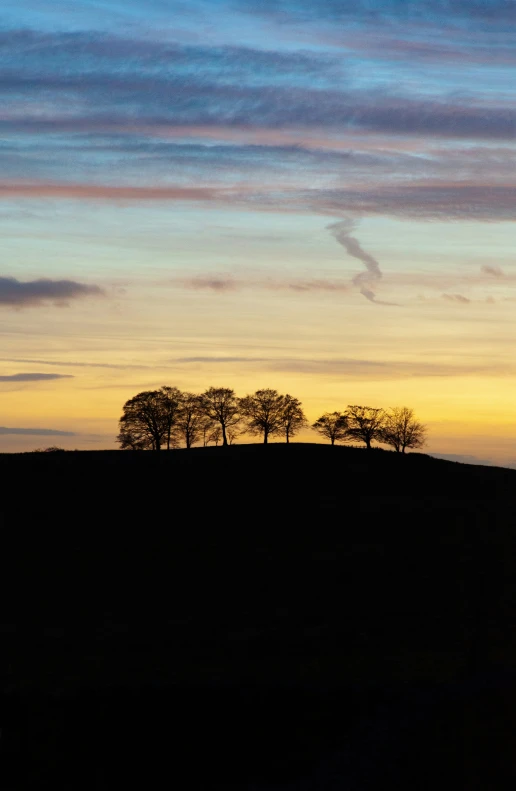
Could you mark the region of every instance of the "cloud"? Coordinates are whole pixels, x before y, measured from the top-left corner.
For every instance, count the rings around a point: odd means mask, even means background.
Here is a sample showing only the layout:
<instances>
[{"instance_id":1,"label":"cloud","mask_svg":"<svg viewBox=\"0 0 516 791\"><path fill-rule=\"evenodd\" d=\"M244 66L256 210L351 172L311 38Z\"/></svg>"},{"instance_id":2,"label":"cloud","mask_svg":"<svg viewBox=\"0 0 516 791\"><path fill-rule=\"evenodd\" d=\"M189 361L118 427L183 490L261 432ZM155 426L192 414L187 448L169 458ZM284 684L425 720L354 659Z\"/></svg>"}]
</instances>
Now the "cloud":
<instances>
[{"instance_id":1,"label":"cloud","mask_svg":"<svg viewBox=\"0 0 516 791\"><path fill-rule=\"evenodd\" d=\"M190 277L180 277L171 282L184 288L196 290L210 290L217 293L224 293L247 289L253 289L275 291L293 291L298 293L309 292L346 292L350 290L349 285L338 281L323 279L293 279L285 280L274 278L236 278L231 275L215 275L209 276L198 275Z\"/></svg>"},{"instance_id":2,"label":"cloud","mask_svg":"<svg viewBox=\"0 0 516 791\"><path fill-rule=\"evenodd\" d=\"M383 216L402 218L449 221L464 220L489 221L516 221L515 187L509 184L484 184L433 179L420 181L401 180L397 183L370 186L366 181L361 188L318 188L284 187L271 184L268 188L241 186L226 188L187 188L173 185L164 187L114 186L46 183L26 184L0 182L0 197L51 198L118 201L122 204L127 201L190 201L226 207L234 206L252 211L279 211L328 215ZM95 289L95 293L100 293L99 287L76 284L85 294L84 289ZM2 282L0 278L0 305L2 301Z\"/></svg>"},{"instance_id":3,"label":"cloud","mask_svg":"<svg viewBox=\"0 0 516 791\"><path fill-rule=\"evenodd\" d=\"M505 276L503 270L499 266L489 265L481 265L481 273L497 278L501 278Z\"/></svg>"},{"instance_id":4,"label":"cloud","mask_svg":"<svg viewBox=\"0 0 516 791\"><path fill-rule=\"evenodd\" d=\"M135 369L154 369L154 366L135 364L118 364L94 362L82 362L74 361L52 360L36 359L26 358L0 358L0 362L22 363L25 364L75 367L88 367L114 369L122 370Z\"/></svg>"},{"instance_id":5,"label":"cloud","mask_svg":"<svg viewBox=\"0 0 516 791\"><path fill-rule=\"evenodd\" d=\"M190 278L180 279L179 281L183 287L202 290L206 289L217 292L221 292L234 291L237 287L237 283L232 277L202 276L195 276Z\"/></svg>"},{"instance_id":6,"label":"cloud","mask_svg":"<svg viewBox=\"0 0 516 791\"><path fill-rule=\"evenodd\" d=\"M516 221L515 187L509 184L497 185L443 181L436 179L376 186L372 189L366 186L361 189L312 190L290 195L291 206L304 207L318 213L354 212L361 216L389 216L395 218L403 218L433 220Z\"/></svg>"},{"instance_id":7,"label":"cloud","mask_svg":"<svg viewBox=\"0 0 516 791\"><path fill-rule=\"evenodd\" d=\"M67 305L69 300L90 296L102 296L104 293L101 288L95 285L88 285L69 280L56 280L44 279L22 282L13 277L0 277L0 306L4 305L22 308L20 307L37 306L49 302L60 305Z\"/></svg>"},{"instance_id":8,"label":"cloud","mask_svg":"<svg viewBox=\"0 0 516 791\"><path fill-rule=\"evenodd\" d=\"M211 188L203 188L172 186L163 187L94 185L88 184L64 184L43 182L39 183L0 182L0 198L33 198L44 197L69 199L126 201L127 200L185 200L200 201L211 200L224 197L224 191Z\"/></svg>"},{"instance_id":9,"label":"cloud","mask_svg":"<svg viewBox=\"0 0 516 791\"><path fill-rule=\"evenodd\" d=\"M71 375L38 373L17 373L19 374L7 375L0 375L0 382L25 382L48 381L69 378L75 378Z\"/></svg>"},{"instance_id":10,"label":"cloud","mask_svg":"<svg viewBox=\"0 0 516 791\"><path fill-rule=\"evenodd\" d=\"M250 76L268 80L286 77L290 80L300 76L313 79L334 78L336 73L342 71L342 60L337 53L317 53L313 51L261 49L248 46L184 44L152 37L125 37L104 32L78 31L73 33L53 32L44 33L32 30L0 31L0 48L5 60L18 65L17 71L4 72L3 85L8 86L26 81L29 77L48 79L53 87L72 86L78 75L84 76L87 84L96 84L99 76L116 75L119 81L132 79L136 73L141 78L151 77L158 82L167 77L191 73L221 74L226 81L242 82L243 78ZM63 58L68 60L66 72L62 70Z\"/></svg>"},{"instance_id":11,"label":"cloud","mask_svg":"<svg viewBox=\"0 0 516 791\"><path fill-rule=\"evenodd\" d=\"M458 30L443 47L442 38L414 38L414 28L389 39L371 34L370 21L379 21L383 15L377 8L363 33L355 28L343 41L346 57L334 49L325 52L285 49L281 42L266 49L253 47L183 45L169 42L158 36L128 38L86 31L70 33L40 33L24 30L9 30L0 35L0 93L5 97L0 129L27 133L117 131L133 135L136 125L150 132L166 126L232 127L280 129L285 128L341 130L366 130L404 136L513 140L516 128L516 110L508 104L505 95L459 94L445 86L439 91L386 92L384 83L372 78L353 82L350 58L363 69L364 46L382 57L397 59L434 53L439 63L448 59L451 52L478 57L479 46L474 34L462 35L462 48L457 46ZM511 37L501 53L488 38L484 44L485 62L492 61L494 50L504 63L514 50ZM324 11L315 3L315 17L324 18ZM354 17L360 13L351 3Z\"/></svg>"},{"instance_id":12,"label":"cloud","mask_svg":"<svg viewBox=\"0 0 516 791\"><path fill-rule=\"evenodd\" d=\"M391 25L398 19L404 22L413 21L428 21L435 20L442 28L444 19L451 25L452 21L464 20L469 23L471 19L492 20L501 24L516 23L516 5L509 0L437 0L392 0L387 4L382 0L355 0L351 3L340 0L320 0L315 4L309 0L261 0L260 4L252 5L252 13L261 16L278 16L284 23L290 20L312 22L323 19L333 22L346 20L369 19L378 24L382 22ZM234 7L246 9L249 5L246 0L232 0Z\"/></svg>"},{"instance_id":13,"label":"cloud","mask_svg":"<svg viewBox=\"0 0 516 791\"><path fill-rule=\"evenodd\" d=\"M234 85L193 77L164 80L135 78L125 81L100 74L90 86L91 103L97 102L99 110L85 114L80 104L74 112L64 112L57 101L54 112L42 117L41 113L31 112L30 101L23 116L5 114L0 122L0 131L36 134L66 132L82 133L100 131L132 132L135 128L134 111L134 93L139 110L137 126L150 132L169 126L195 126L287 129L291 128L339 131L366 131L403 136L416 136L458 139L501 140L513 141L516 130L516 110L503 105L456 101L445 96L439 99L379 94L373 91L318 89L309 87ZM34 91L57 90L56 79L37 78L38 87L31 76L25 87ZM61 86L63 94L73 89L86 93L89 81L79 75L74 83L69 80ZM19 78L13 78L9 92L19 92L24 86L19 84Z\"/></svg>"},{"instance_id":14,"label":"cloud","mask_svg":"<svg viewBox=\"0 0 516 791\"><path fill-rule=\"evenodd\" d=\"M254 365L265 370L274 372L329 376L343 376L354 378L376 380L405 378L448 377L478 376L478 374L491 375L507 375L507 365L494 362L477 364L453 364L429 363L422 361L387 361L356 359L320 359L285 357L254 357L227 355L196 355L176 358L170 361L174 364L187 365L193 364L202 365L232 365L236 363L244 365Z\"/></svg>"},{"instance_id":15,"label":"cloud","mask_svg":"<svg viewBox=\"0 0 516 791\"><path fill-rule=\"evenodd\" d=\"M271 358L250 357L242 356L193 356L189 357L184 357L178 358L173 362L188 363L255 363L272 362Z\"/></svg>"},{"instance_id":16,"label":"cloud","mask_svg":"<svg viewBox=\"0 0 516 791\"><path fill-rule=\"evenodd\" d=\"M0 426L0 435L26 435L49 436L67 436L69 437L77 435L73 432L50 429L34 428L9 428Z\"/></svg>"},{"instance_id":17,"label":"cloud","mask_svg":"<svg viewBox=\"0 0 516 791\"><path fill-rule=\"evenodd\" d=\"M351 235L357 224L350 220L343 220L329 225L328 224L327 228L341 245L345 248L348 255L358 259L365 265L366 271L355 276L352 280L354 285L358 286L361 294L371 302L384 305L392 305L393 303L384 302L377 300L374 292L371 287L374 283L382 278L382 274L378 261L363 249L357 239Z\"/></svg>"},{"instance_id":18,"label":"cloud","mask_svg":"<svg viewBox=\"0 0 516 791\"><path fill-rule=\"evenodd\" d=\"M443 293L442 296L445 300L462 304L468 304L472 301L470 299L460 294L449 294Z\"/></svg>"}]
</instances>

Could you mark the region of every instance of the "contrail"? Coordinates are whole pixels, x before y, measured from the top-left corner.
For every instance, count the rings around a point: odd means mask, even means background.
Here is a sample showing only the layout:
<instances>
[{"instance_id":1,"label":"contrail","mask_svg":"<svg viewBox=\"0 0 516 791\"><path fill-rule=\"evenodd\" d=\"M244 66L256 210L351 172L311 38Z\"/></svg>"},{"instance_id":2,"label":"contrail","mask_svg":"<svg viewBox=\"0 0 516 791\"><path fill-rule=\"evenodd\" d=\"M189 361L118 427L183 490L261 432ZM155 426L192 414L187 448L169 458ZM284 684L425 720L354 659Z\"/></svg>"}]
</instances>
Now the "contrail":
<instances>
[{"instance_id":1,"label":"contrail","mask_svg":"<svg viewBox=\"0 0 516 791\"><path fill-rule=\"evenodd\" d=\"M351 235L357 224L351 220L343 220L326 226L326 227L340 244L344 247L349 255L358 259L365 265L366 271L355 276L352 280L353 284L359 287L361 294L367 299L375 304L390 305L394 305L397 303L384 302L376 299L375 293L372 287L374 283L382 278L382 273L378 261L364 250L357 239Z\"/></svg>"}]
</instances>

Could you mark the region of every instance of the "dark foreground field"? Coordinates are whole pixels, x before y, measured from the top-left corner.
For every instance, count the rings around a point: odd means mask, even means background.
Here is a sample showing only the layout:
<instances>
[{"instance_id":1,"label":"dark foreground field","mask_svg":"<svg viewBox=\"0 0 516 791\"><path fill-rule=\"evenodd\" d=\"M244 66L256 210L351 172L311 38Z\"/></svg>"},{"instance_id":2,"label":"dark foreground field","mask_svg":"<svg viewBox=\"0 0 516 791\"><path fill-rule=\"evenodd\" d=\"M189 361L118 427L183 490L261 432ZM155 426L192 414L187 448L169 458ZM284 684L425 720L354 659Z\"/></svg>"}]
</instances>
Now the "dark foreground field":
<instances>
[{"instance_id":1,"label":"dark foreground field","mask_svg":"<svg viewBox=\"0 0 516 791\"><path fill-rule=\"evenodd\" d=\"M0 746L2 757L0 788L117 789L136 783L140 788L295 789L487 789L514 788L516 772L516 471L456 464L427 457L315 445L269 445L151 453L107 452L0 455L2 546Z\"/></svg>"}]
</instances>

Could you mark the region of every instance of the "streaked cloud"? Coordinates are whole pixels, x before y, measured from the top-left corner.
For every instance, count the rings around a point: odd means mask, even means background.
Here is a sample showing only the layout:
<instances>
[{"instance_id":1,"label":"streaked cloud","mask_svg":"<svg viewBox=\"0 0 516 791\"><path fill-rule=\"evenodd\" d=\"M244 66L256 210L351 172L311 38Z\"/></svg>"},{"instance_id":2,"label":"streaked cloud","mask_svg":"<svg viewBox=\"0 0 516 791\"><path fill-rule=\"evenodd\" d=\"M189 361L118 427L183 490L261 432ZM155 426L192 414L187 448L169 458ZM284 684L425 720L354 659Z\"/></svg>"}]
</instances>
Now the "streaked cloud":
<instances>
[{"instance_id":1,"label":"streaked cloud","mask_svg":"<svg viewBox=\"0 0 516 791\"><path fill-rule=\"evenodd\" d=\"M205 290L222 293L248 289L276 291L291 291L299 293L308 292L350 292L350 287L348 283L323 278L306 280L293 278L288 280L279 278L250 276L245 278L222 274L220 275L196 275L188 277L178 277L173 282L184 288L196 290Z\"/></svg>"},{"instance_id":2,"label":"streaked cloud","mask_svg":"<svg viewBox=\"0 0 516 791\"><path fill-rule=\"evenodd\" d=\"M55 436L70 437L77 436L75 432L56 430L57 429L34 428L22 428L6 427L0 426L0 435L23 435L46 436Z\"/></svg>"},{"instance_id":3,"label":"streaked cloud","mask_svg":"<svg viewBox=\"0 0 516 791\"><path fill-rule=\"evenodd\" d=\"M184 201L229 208L233 207L253 211L279 211L339 216L383 216L397 218L420 219L496 221L516 221L515 188L509 185L484 186L470 183L454 183L438 180L427 181L372 187L365 184L362 189L327 189L271 188L267 191L246 188L184 188L175 186L163 187L105 187L101 185L77 185L0 183L0 197L60 198L65 199L81 198L87 200L179 202ZM92 293L100 294L98 287L78 284L81 294Z\"/></svg>"},{"instance_id":4,"label":"streaked cloud","mask_svg":"<svg viewBox=\"0 0 516 791\"><path fill-rule=\"evenodd\" d=\"M0 375L0 382L31 382L48 381L73 378L73 376L69 375L50 373L17 373L19 374L5 375Z\"/></svg>"},{"instance_id":5,"label":"streaked cloud","mask_svg":"<svg viewBox=\"0 0 516 791\"><path fill-rule=\"evenodd\" d=\"M230 366L236 363L247 366L252 366L272 372L293 373L327 376L344 376L352 378L381 379L443 377L457 377L485 375L496 376L509 373L507 366L496 361L486 362L482 361L469 363L461 362L454 363L428 362L415 360L411 361L352 359L325 359L294 357L275 357L219 355L197 355L176 358L170 361L178 364L208 366Z\"/></svg>"},{"instance_id":6,"label":"streaked cloud","mask_svg":"<svg viewBox=\"0 0 516 791\"><path fill-rule=\"evenodd\" d=\"M10 362L37 365L89 368L101 368L119 370L142 369L154 368L148 365L133 363L124 364L95 362L52 360L25 358L12 358L7 357L0 358L0 362Z\"/></svg>"}]
</instances>

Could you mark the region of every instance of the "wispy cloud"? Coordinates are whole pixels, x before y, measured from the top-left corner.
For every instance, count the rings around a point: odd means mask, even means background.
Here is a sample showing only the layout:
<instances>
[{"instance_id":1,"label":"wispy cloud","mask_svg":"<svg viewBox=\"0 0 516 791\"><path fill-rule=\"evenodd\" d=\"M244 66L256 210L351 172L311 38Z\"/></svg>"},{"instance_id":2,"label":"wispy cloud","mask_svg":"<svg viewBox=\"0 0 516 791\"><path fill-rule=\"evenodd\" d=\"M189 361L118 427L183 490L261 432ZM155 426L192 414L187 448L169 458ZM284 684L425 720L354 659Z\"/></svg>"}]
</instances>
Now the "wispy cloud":
<instances>
[{"instance_id":1,"label":"wispy cloud","mask_svg":"<svg viewBox=\"0 0 516 791\"><path fill-rule=\"evenodd\" d=\"M484 265L480 268L482 273L492 277L498 278L502 278L505 276L503 271L500 266L490 265Z\"/></svg>"},{"instance_id":2,"label":"wispy cloud","mask_svg":"<svg viewBox=\"0 0 516 791\"><path fill-rule=\"evenodd\" d=\"M452 302L463 304L469 304L472 300L461 294L451 294L443 293L442 296L445 300Z\"/></svg>"},{"instance_id":3,"label":"wispy cloud","mask_svg":"<svg viewBox=\"0 0 516 791\"><path fill-rule=\"evenodd\" d=\"M134 363L123 364L95 362L67 361L59 360L52 360L25 358L14 358L7 357L0 358L0 362L6 362L27 364L36 365L88 368L100 368L120 370L139 369L154 369L155 366L146 365Z\"/></svg>"},{"instance_id":4,"label":"wispy cloud","mask_svg":"<svg viewBox=\"0 0 516 791\"><path fill-rule=\"evenodd\" d=\"M232 365L236 363L252 366L271 372L329 376L344 376L352 378L379 380L383 379L435 377L461 377L482 374L495 376L508 373L506 365L493 361L488 362L482 361L470 363L434 363L416 360L398 361L388 361L360 359L326 359L287 357L261 357L225 355L197 355L175 358L172 363L183 365L216 366Z\"/></svg>"},{"instance_id":5,"label":"wispy cloud","mask_svg":"<svg viewBox=\"0 0 516 791\"><path fill-rule=\"evenodd\" d=\"M366 271L359 274L354 277L352 282L359 288L361 294L369 301L377 304L386 305L393 305L393 303L385 302L377 299L372 287L376 282L382 278L382 273L378 261L371 255L362 248L359 242L352 234L356 226L355 222L348 220L344 220L328 225L327 227L335 238L345 249L348 255L358 259L364 264Z\"/></svg>"},{"instance_id":6,"label":"wispy cloud","mask_svg":"<svg viewBox=\"0 0 516 791\"><path fill-rule=\"evenodd\" d=\"M310 292L347 292L351 290L347 283L323 278L317 279L287 279L260 277L251 276L246 278L222 274L220 275L197 275L186 277L178 277L172 282L184 288L196 290L206 290L218 293L225 293L247 289L277 291L291 291L299 293Z\"/></svg>"},{"instance_id":7,"label":"wispy cloud","mask_svg":"<svg viewBox=\"0 0 516 791\"><path fill-rule=\"evenodd\" d=\"M0 382L30 382L49 381L62 379L75 378L71 375L69 375L50 373L17 373L19 374L5 375L0 375Z\"/></svg>"},{"instance_id":8,"label":"wispy cloud","mask_svg":"<svg viewBox=\"0 0 516 791\"><path fill-rule=\"evenodd\" d=\"M36 428L22 428L6 427L0 426L0 435L24 435L47 436L56 436L69 437L76 436L76 433L72 432L52 429Z\"/></svg>"},{"instance_id":9,"label":"wispy cloud","mask_svg":"<svg viewBox=\"0 0 516 791\"><path fill-rule=\"evenodd\" d=\"M59 305L68 305L70 300L91 296L102 296L105 292L98 286L85 284L70 280L61 280L41 279L23 282L13 277L0 277L0 305L20 308L41 305L49 302Z\"/></svg>"},{"instance_id":10,"label":"wispy cloud","mask_svg":"<svg viewBox=\"0 0 516 791\"><path fill-rule=\"evenodd\" d=\"M250 211L278 211L327 215L366 216L381 216L427 220L515 221L516 217L514 199L515 187L509 184L483 185L479 183L457 182L433 179L389 184L365 184L360 188L315 188L309 189L271 185L268 189L237 186L225 188L185 188L176 186L156 187L141 187L137 186L117 187L98 185L0 183L0 197L51 198L118 201L122 204L127 201L186 201L221 207L236 207ZM76 284L81 295L101 293L99 287ZM2 286L5 278L0 280L0 305L2 300Z\"/></svg>"},{"instance_id":11,"label":"wispy cloud","mask_svg":"<svg viewBox=\"0 0 516 791\"><path fill-rule=\"evenodd\" d=\"M191 201L210 201L217 199L222 200L226 194L223 189L171 186L162 187L97 185L87 184L66 184L39 182L33 183L7 182L0 182L0 198L39 198L37 197L91 200L103 200L126 201L143 200L158 201L162 200Z\"/></svg>"}]
</instances>

